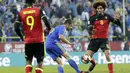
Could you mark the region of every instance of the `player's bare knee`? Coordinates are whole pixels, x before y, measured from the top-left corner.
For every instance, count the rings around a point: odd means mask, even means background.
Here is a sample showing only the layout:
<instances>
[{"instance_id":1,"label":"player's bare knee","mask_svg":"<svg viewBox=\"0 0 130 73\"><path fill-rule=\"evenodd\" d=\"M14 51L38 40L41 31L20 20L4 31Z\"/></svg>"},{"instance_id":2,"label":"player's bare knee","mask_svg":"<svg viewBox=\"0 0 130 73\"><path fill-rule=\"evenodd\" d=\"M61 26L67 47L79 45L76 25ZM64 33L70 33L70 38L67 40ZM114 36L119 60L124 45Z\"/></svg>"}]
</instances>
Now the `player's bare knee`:
<instances>
[{"instance_id":1,"label":"player's bare knee","mask_svg":"<svg viewBox=\"0 0 130 73\"><path fill-rule=\"evenodd\" d=\"M63 66L63 62L60 60L61 61L56 61L59 66Z\"/></svg>"},{"instance_id":2,"label":"player's bare knee","mask_svg":"<svg viewBox=\"0 0 130 73\"><path fill-rule=\"evenodd\" d=\"M70 56L67 56L66 59L69 60L71 59Z\"/></svg>"},{"instance_id":3,"label":"player's bare knee","mask_svg":"<svg viewBox=\"0 0 130 73\"><path fill-rule=\"evenodd\" d=\"M31 65L32 63L32 61L28 60L26 60L26 64L29 65L27 64Z\"/></svg>"},{"instance_id":4,"label":"player's bare knee","mask_svg":"<svg viewBox=\"0 0 130 73\"><path fill-rule=\"evenodd\" d=\"M111 61L110 56L111 55L105 55L107 60L107 61Z\"/></svg>"},{"instance_id":5,"label":"player's bare knee","mask_svg":"<svg viewBox=\"0 0 130 73\"><path fill-rule=\"evenodd\" d=\"M107 56L111 55L109 53L105 53L106 57Z\"/></svg>"},{"instance_id":6,"label":"player's bare knee","mask_svg":"<svg viewBox=\"0 0 130 73\"><path fill-rule=\"evenodd\" d=\"M71 59L68 53L66 51L63 55L63 57L64 57L68 60L70 60Z\"/></svg>"},{"instance_id":7,"label":"player's bare knee","mask_svg":"<svg viewBox=\"0 0 130 73\"><path fill-rule=\"evenodd\" d=\"M60 66L63 67L63 62L61 62L57 64Z\"/></svg>"},{"instance_id":8,"label":"player's bare knee","mask_svg":"<svg viewBox=\"0 0 130 73\"><path fill-rule=\"evenodd\" d=\"M59 66L63 66L63 60L62 62L60 58L57 58L56 61Z\"/></svg>"},{"instance_id":9,"label":"player's bare knee","mask_svg":"<svg viewBox=\"0 0 130 73\"><path fill-rule=\"evenodd\" d=\"M38 64L42 64L43 63L43 59L37 58L37 62Z\"/></svg>"},{"instance_id":10,"label":"player's bare knee","mask_svg":"<svg viewBox=\"0 0 130 73\"><path fill-rule=\"evenodd\" d=\"M105 50L104 53L106 56L110 56L110 51L109 50Z\"/></svg>"},{"instance_id":11,"label":"player's bare knee","mask_svg":"<svg viewBox=\"0 0 130 73\"><path fill-rule=\"evenodd\" d=\"M90 50L88 50L87 52L87 56L88 54L91 58L93 56L94 52Z\"/></svg>"},{"instance_id":12,"label":"player's bare knee","mask_svg":"<svg viewBox=\"0 0 130 73\"><path fill-rule=\"evenodd\" d=\"M41 61L39 62L37 62L37 67L42 68L42 66L43 62Z\"/></svg>"}]
</instances>

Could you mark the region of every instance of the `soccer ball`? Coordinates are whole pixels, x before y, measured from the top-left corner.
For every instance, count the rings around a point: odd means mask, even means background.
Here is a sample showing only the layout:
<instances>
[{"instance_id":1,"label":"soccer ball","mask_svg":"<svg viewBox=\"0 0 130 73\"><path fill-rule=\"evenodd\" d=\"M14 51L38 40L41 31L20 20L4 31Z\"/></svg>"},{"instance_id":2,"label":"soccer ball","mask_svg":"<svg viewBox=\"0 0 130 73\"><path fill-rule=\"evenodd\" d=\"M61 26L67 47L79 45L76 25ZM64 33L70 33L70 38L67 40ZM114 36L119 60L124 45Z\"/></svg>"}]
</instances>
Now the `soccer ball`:
<instances>
[{"instance_id":1,"label":"soccer ball","mask_svg":"<svg viewBox=\"0 0 130 73\"><path fill-rule=\"evenodd\" d=\"M85 64L89 63L90 59L89 61L89 56L88 55L84 55L81 57L81 61Z\"/></svg>"}]
</instances>

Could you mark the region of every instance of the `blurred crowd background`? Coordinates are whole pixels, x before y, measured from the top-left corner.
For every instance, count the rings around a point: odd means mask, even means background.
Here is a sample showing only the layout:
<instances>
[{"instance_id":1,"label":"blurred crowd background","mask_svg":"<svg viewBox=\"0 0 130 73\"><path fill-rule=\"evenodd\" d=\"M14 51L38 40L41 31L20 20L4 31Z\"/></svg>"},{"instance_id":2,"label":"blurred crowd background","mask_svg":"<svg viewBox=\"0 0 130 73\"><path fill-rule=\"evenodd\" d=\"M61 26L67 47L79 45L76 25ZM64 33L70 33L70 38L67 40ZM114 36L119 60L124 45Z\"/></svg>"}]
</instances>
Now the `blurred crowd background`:
<instances>
[{"instance_id":1,"label":"blurred crowd background","mask_svg":"<svg viewBox=\"0 0 130 73\"><path fill-rule=\"evenodd\" d=\"M73 29L70 31L66 32L65 36L69 36L70 40L74 42L85 41L89 41L89 39L87 36L89 36L87 29L87 26L89 22L89 17L90 19L91 14L95 13L95 11L92 6L95 0L37 0L35 4L35 6L39 7L45 12L47 17L50 19L51 25L53 27L63 24L63 23L67 17L73 20ZM20 41L20 39L16 39L17 36L14 30L14 22L20 10L26 7L25 2L24 0L0 0L0 40L1 42L5 42ZM123 6L122 1L124 0L105 0L107 3L107 7L105 11L106 12L112 16L114 16L115 12L117 12L117 11L121 13L121 17L120 19L122 24L122 16ZM109 35L109 40L112 41L120 41L124 40L124 37L122 35L123 31L123 28L118 27L115 25L112 24L110 28ZM126 39L130 40L130 0L126 0L125 9L125 15L126 35L128 38ZM21 26L21 30L23 30L23 26ZM85 35L86 37L84 38ZM13 37L15 38L12 38Z\"/></svg>"}]
</instances>

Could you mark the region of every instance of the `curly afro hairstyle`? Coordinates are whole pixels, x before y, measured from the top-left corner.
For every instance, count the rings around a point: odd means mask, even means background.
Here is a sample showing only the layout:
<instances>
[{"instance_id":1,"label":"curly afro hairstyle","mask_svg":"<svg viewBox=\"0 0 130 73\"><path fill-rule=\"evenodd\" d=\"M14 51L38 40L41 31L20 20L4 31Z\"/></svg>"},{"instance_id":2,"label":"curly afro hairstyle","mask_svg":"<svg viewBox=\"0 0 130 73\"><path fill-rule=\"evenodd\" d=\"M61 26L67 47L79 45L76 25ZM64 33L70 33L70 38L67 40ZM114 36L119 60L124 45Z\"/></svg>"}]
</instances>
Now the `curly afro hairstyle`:
<instances>
[{"instance_id":1,"label":"curly afro hairstyle","mask_svg":"<svg viewBox=\"0 0 130 73\"><path fill-rule=\"evenodd\" d=\"M107 6L107 5L106 1L96 1L95 3L94 1L93 8L97 9L98 6L102 6L104 9L105 10Z\"/></svg>"},{"instance_id":2,"label":"curly afro hairstyle","mask_svg":"<svg viewBox=\"0 0 130 73\"><path fill-rule=\"evenodd\" d=\"M25 0L25 4L26 3L30 5L31 5L36 2L34 1L36 0Z\"/></svg>"}]
</instances>

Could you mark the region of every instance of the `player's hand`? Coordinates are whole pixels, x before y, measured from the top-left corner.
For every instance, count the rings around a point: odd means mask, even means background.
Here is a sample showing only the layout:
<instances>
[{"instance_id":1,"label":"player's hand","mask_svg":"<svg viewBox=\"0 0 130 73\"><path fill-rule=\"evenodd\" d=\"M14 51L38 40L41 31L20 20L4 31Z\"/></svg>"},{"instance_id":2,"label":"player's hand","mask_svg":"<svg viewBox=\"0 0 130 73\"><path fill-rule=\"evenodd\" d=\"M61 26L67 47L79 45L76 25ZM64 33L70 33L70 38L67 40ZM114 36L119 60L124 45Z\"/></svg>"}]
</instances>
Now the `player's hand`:
<instances>
[{"instance_id":1,"label":"player's hand","mask_svg":"<svg viewBox=\"0 0 130 73\"><path fill-rule=\"evenodd\" d=\"M20 41L24 41L25 40L21 38Z\"/></svg>"},{"instance_id":2,"label":"player's hand","mask_svg":"<svg viewBox=\"0 0 130 73\"><path fill-rule=\"evenodd\" d=\"M21 41L24 41L23 35L21 38L20 36Z\"/></svg>"},{"instance_id":3,"label":"player's hand","mask_svg":"<svg viewBox=\"0 0 130 73\"><path fill-rule=\"evenodd\" d=\"M46 28L44 31L46 36L47 35L48 35L51 29Z\"/></svg>"},{"instance_id":4,"label":"player's hand","mask_svg":"<svg viewBox=\"0 0 130 73\"><path fill-rule=\"evenodd\" d=\"M115 14L114 18L116 19L120 19L120 15L121 17L120 12L115 12Z\"/></svg>"},{"instance_id":5,"label":"player's hand","mask_svg":"<svg viewBox=\"0 0 130 73\"><path fill-rule=\"evenodd\" d=\"M129 33L130 32L130 28L128 28Z\"/></svg>"},{"instance_id":6,"label":"player's hand","mask_svg":"<svg viewBox=\"0 0 130 73\"><path fill-rule=\"evenodd\" d=\"M74 42L72 43L70 43L70 45L74 45L76 43Z\"/></svg>"},{"instance_id":7,"label":"player's hand","mask_svg":"<svg viewBox=\"0 0 130 73\"><path fill-rule=\"evenodd\" d=\"M94 28L92 31L92 35L96 34L96 30Z\"/></svg>"},{"instance_id":8,"label":"player's hand","mask_svg":"<svg viewBox=\"0 0 130 73\"><path fill-rule=\"evenodd\" d=\"M47 28L46 27L45 32L49 33L51 29Z\"/></svg>"}]
</instances>

